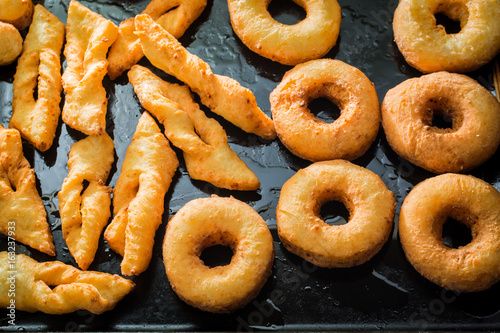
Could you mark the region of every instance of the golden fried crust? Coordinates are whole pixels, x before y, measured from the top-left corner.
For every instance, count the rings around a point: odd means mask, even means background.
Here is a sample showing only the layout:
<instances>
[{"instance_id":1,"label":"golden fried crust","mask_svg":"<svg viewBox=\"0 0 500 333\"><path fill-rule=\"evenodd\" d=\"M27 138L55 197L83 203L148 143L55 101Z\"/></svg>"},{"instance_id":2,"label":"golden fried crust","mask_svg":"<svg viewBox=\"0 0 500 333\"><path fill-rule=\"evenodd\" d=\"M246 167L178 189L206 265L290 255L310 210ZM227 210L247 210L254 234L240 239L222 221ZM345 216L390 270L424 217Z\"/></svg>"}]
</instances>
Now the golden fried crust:
<instances>
[{"instance_id":1,"label":"golden fried crust","mask_svg":"<svg viewBox=\"0 0 500 333\"><path fill-rule=\"evenodd\" d=\"M320 267L350 267L362 264L372 258L382 247L389 237L392 229L396 203L393 194L375 173L344 160L332 160L334 161L317 162L305 168L300 170L283 185L276 212L278 234L284 246L291 252L303 258ZM343 225L329 225L322 220L320 213L321 206L330 201L341 201L349 211L350 215L348 223Z\"/></svg>"},{"instance_id":2,"label":"golden fried crust","mask_svg":"<svg viewBox=\"0 0 500 333\"><path fill-rule=\"evenodd\" d=\"M121 271L123 275L138 275L147 269L152 255L155 232L161 223L164 210L164 198L179 163L174 151L170 147L168 142L151 116L146 112L141 116L131 143L127 149L125 158L123 162L120 175L113 193L114 218L105 231L104 237L112 249L122 255Z\"/></svg>"},{"instance_id":3,"label":"golden fried crust","mask_svg":"<svg viewBox=\"0 0 500 333\"><path fill-rule=\"evenodd\" d=\"M136 17L136 32L140 37L142 48L146 56L153 65L183 81L196 93L200 96L201 102L207 106L215 113L219 114L227 120L249 133L253 133L267 139L274 139L276 134L272 120L258 108L255 97L250 90L241 86L238 82L231 78L214 74L207 63L195 55L190 53L170 34L157 24L147 15L142 14Z\"/></svg>"},{"instance_id":4,"label":"golden fried crust","mask_svg":"<svg viewBox=\"0 0 500 333\"><path fill-rule=\"evenodd\" d=\"M106 133L100 136L90 136L73 144L69 153L68 165L69 173L65 179L58 194L59 202L59 207L63 236L70 252L81 269L87 269L94 259L102 229L106 225L111 214L110 210L112 189L105 185L114 159L114 143ZM84 182L89 183L85 189Z\"/></svg>"},{"instance_id":5,"label":"golden fried crust","mask_svg":"<svg viewBox=\"0 0 500 333\"><path fill-rule=\"evenodd\" d=\"M0 0L0 21L12 24L19 30L22 30L30 25L32 19L34 6L32 0ZM7 46L4 43L3 46Z\"/></svg>"},{"instance_id":6,"label":"golden fried crust","mask_svg":"<svg viewBox=\"0 0 500 333\"><path fill-rule=\"evenodd\" d=\"M500 142L500 104L491 93L474 80L465 75L443 72L438 72L407 80L387 92L382 105L382 124L389 144L398 154L413 163L427 170L435 173L456 172L465 172L483 163L494 154ZM432 125L434 114L447 116L453 120L452 128L439 128Z\"/></svg>"},{"instance_id":7,"label":"golden fried crust","mask_svg":"<svg viewBox=\"0 0 500 333\"><path fill-rule=\"evenodd\" d=\"M425 73L441 71L456 72L462 73L474 70L489 62L500 50L500 2L496 0L462 0L446 1L424 0L401 0L394 14L393 26L395 41L406 60L410 65ZM442 13L454 20L460 22L461 28L460 32L452 34L447 34L444 27L436 24L435 13Z\"/></svg>"},{"instance_id":8,"label":"golden fried crust","mask_svg":"<svg viewBox=\"0 0 500 333\"><path fill-rule=\"evenodd\" d=\"M107 110L107 103L106 92L102 84L102 80L106 74L108 63L106 57L109 48L115 40L119 30L116 25L98 14L93 12L76 1L72 0L69 7L67 25L67 40L64 52L67 60L67 66L62 76L62 83L66 96L61 118L67 125L88 135L99 135L105 132L105 118Z\"/></svg>"},{"instance_id":9,"label":"golden fried crust","mask_svg":"<svg viewBox=\"0 0 500 333\"><path fill-rule=\"evenodd\" d=\"M0 50L0 66L8 65L15 61L21 53L23 45L23 40L21 35L19 31L10 23L0 22L0 42L2 46Z\"/></svg>"},{"instance_id":10,"label":"golden fried crust","mask_svg":"<svg viewBox=\"0 0 500 333\"><path fill-rule=\"evenodd\" d=\"M166 82L162 80L146 68L136 65L128 73L129 79L142 105L156 117L165 127L165 134L172 143L183 151L187 169L191 178L206 181L218 187L234 190L255 190L259 188L260 183L257 177L228 145L226 133L222 127L216 120L208 118L199 108L198 104L193 101L189 88Z\"/></svg>"},{"instance_id":11,"label":"golden fried crust","mask_svg":"<svg viewBox=\"0 0 500 333\"><path fill-rule=\"evenodd\" d=\"M41 5L37 4L34 11L33 20L25 40L22 54L18 61L13 86L13 99L12 103L13 113L8 127L19 129L23 137L41 151L46 151L51 147L55 134L61 111L59 105L61 98L61 77L60 54L64 40L65 26L52 14ZM36 101L33 94L36 87L39 91Z\"/></svg>"},{"instance_id":12,"label":"golden fried crust","mask_svg":"<svg viewBox=\"0 0 500 333\"><path fill-rule=\"evenodd\" d=\"M285 74L281 82L270 95L271 109L279 139L294 154L302 158L312 161L338 159L353 160L364 154L376 138L380 125L380 110L378 97L373 84L361 71L341 61L328 59L320 59L310 61L296 66ZM327 123L315 117L308 108L309 102L320 97L326 97L341 109L341 116L332 123Z\"/></svg>"},{"instance_id":13,"label":"golden fried crust","mask_svg":"<svg viewBox=\"0 0 500 333\"><path fill-rule=\"evenodd\" d=\"M324 56L336 43L340 28L341 16L340 6L336 0L295 0L294 2L303 7L307 14L305 19L293 25L282 24L272 18L271 14L266 10L271 0L228 0L228 5L231 22L234 31L245 45L259 55L286 65L293 65Z\"/></svg>"},{"instance_id":14,"label":"golden fried crust","mask_svg":"<svg viewBox=\"0 0 500 333\"><path fill-rule=\"evenodd\" d=\"M425 180L414 187L405 199L402 206L399 221L399 233L401 242L407 258L417 271L431 281L447 289L462 292L474 292L484 290L500 280L500 211L500 194L493 186L473 176L454 174L444 174ZM456 248L449 248L443 243L442 230L443 225L449 217L461 222L471 229L472 240L469 244Z\"/></svg>"},{"instance_id":15,"label":"golden fried crust","mask_svg":"<svg viewBox=\"0 0 500 333\"><path fill-rule=\"evenodd\" d=\"M15 281L15 306L17 310L32 312L39 311L50 314L65 314L80 310L87 310L95 314L100 314L111 309L132 290L135 284L131 281L116 275L98 272L84 272L58 261L40 263L25 255L15 255L5 252L0 252L0 307L7 308L10 304L9 290L12 282ZM17 274L12 279L12 271Z\"/></svg>"},{"instance_id":16,"label":"golden fried crust","mask_svg":"<svg viewBox=\"0 0 500 333\"><path fill-rule=\"evenodd\" d=\"M206 6L206 0L152 0L142 13L151 16L155 21L176 38L180 38L191 24L196 20L203 11ZM135 21L133 17L120 23L118 37L111 47L108 56L109 66L108 71L109 77L113 80L137 63L144 55L140 43L139 37L134 34L135 28Z\"/></svg>"},{"instance_id":17,"label":"golden fried crust","mask_svg":"<svg viewBox=\"0 0 500 333\"><path fill-rule=\"evenodd\" d=\"M256 297L270 275L274 256L274 243L270 232L264 220L248 205L233 198L221 198L213 195L211 198L197 199L187 203L168 223L163 246L163 256L167 276L174 290L182 300L191 305L205 311L220 313L227 313L245 305ZM200 256L205 248L218 244L232 247L233 256L229 265L212 267L205 266Z\"/></svg>"},{"instance_id":18,"label":"golden fried crust","mask_svg":"<svg viewBox=\"0 0 500 333\"><path fill-rule=\"evenodd\" d=\"M46 217L46 213L44 205L36 188L36 183L34 170L30 166L23 154L21 137L18 131L13 129L6 129L0 125L0 233L7 235L16 240L37 250L51 255L55 255L55 250L52 237Z\"/></svg>"}]
</instances>

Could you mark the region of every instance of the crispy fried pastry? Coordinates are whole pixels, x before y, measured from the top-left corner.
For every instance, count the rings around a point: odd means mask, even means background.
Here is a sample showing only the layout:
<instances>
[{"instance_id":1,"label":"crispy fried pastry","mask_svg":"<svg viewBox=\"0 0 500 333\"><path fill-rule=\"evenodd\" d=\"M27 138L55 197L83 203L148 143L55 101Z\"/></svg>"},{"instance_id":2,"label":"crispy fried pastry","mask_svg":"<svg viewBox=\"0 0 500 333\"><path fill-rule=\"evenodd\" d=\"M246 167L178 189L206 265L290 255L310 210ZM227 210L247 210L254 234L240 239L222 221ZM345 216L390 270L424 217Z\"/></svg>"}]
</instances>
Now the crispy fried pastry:
<instances>
[{"instance_id":1,"label":"crispy fried pastry","mask_svg":"<svg viewBox=\"0 0 500 333\"><path fill-rule=\"evenodd\" d=\"M150 16L159 24L176 38L181 37L187 29L199 16L203 11L206 6L206 0L152 0L142 13ZM144 55L140 43L139 37L134 34L135 28L135 22L134 18L130 18L120 23L118 37L111 47L109 52L108 59L109 63L108 72L109 77L113 80L129 69L141 59Z\"/></svg>"},{"instance_id":2,"label":"crispy fried pastry","mask_svg":"<svg viewBox=\"0 0 500 333\"><path fill-rule=\"evenodd\" d=\"M169 33L145 14L136 16L136 32L140 37L142 48L146 56L154 66L174 76L185 83L196 93L200 96L201 102L207 106L213 111L247 132L256 134L266 139L274 139L276 135L273 121L258 107L255 97L249 89L243 87L234 79L224 76L214 74L211 70L210 66L197 56L190 53Z\"/></svg>"},{"instance_id":3,"label":"crispy fried pastry","mask_svg":"<svg viewBox=\"0 0 500 333\"><path fill-rule=\"evenodd\" d=\"M138 275L147 269L152 255L155 232L161 223L164 210L164 197L169 187L175 172L179 164L175 153L170 147L168 141L162 133L152 117L146 112L141 116L131 143L127 149L125 158L122 165L121 174L116 184L113 195L114 218L105 231L104 237L112 249L122 255L121 271L123 275Z\"/></svg>"},{"instance_id":4,"label":"crispy fried pastry","mask_svg":"<svg viewBox=\"0 0 500 333\"><path fill-rule=\"evenodd\" d=\"M216 186L233 190L255 190L260 187L260 182L255 175L228 145L226 133L222 127L216 120L208 118L199 108L198 104L193 101L191 93L187 86L182 86L163 81L147 69L136 64L127 74L142 105L158 119L165 126L165 134L172 144L183 150L187 168L191 178L209 182Z\"/></svg>"},{"instance_id":5,"label":"crispy fried pastry","mask_svg":"<svg viewBox=\"0 0 500 333\"><path fill-rule=\"evenodd\" d=\"M98 14L93 12L76 1L72 0L69 7L67 25L67 41L64 52L67 60L67 66L62 77L62 82L66 97L62 113L62 119L67 125L88 135L101 135L105 130L105 118L107 110L107 103L106 92L102 84L102 80L106 74L108 63L106 57L108 49L114 41L118 33L118 29L116 25Z\"/></svg>"},{"instance_id":6,"label":"crispy fried pastry","mask_svg":"<svg viewBox=\"0 0 500 333\"><path fill-rule=\"evenodd\" d=\"M15 305L16 309L29 312L39 311L50 314L67 314L81 309L87 310L95 314L100 314L111 309L132 290L135 284L131 281L116 275L105 273L89 271L82 271L58 261L40 263L25 255L15 255L4 251L0 253L0 307L5 308L11 304L11 297L9 297L9 289L13 280L15 284ZM12 270L16 273L13 277Z\"/></svg>"},{"instance_id":7,"label":"crispy fried pastry","mask_svg":"<svg viewBox=\"0 0 500 333\"><path fill-rule=\"evenodd\" d=\"M34 11L33 20L25 40L22 54L18 61L13 86L13 99L12 103L13 113L8 127L19 129L23 137L41 151L45 151L51 147L55 134L61 111L59 105L61 98L61 77L60 54L64 40L65 26L52 14L41 5L37 4ZM39 94L35 102L33 94L36 87Z\"/></svg>"},{"instance_id":8,"label":"crispy fried pastry","mask_svg":"<svg viewBox=\"0 0 500 333\"><path fill-rule=\"evenodd\" d=\"M32 0L0 0L0 21L12 24L18 29L21 30L29 26L32 20L34 6Z\"/></svg>"},{"instance_id":9,"label":"crispy fried pastry","mask_svg":"<svg viewBox=\"0 0 500 333\"><path fill-rule=\"evenodd\" d=\"M23 45L23 41L22 37L20 33L12 24L3 22L0 21L0 42L2 46L0 50L0 66L8 65L14 62L22 52Z\"/></svg>"},{"instance_id":10,"label":"crispy fried pastry","mask_svg":"<svg viewBox=\"0 0 500 333\"><path fill-rule=\"evenodd\" d=\"M58 194L59 206L63 236L70 252L81 269L87 269L94 259L102 229L106 225L111 214L110 210L112 189L105 185L114 159L114 142L105 132L102 136L90 136L73 144L69 153L68 165L69 173L65 179Z\"/></svg>"},{"instance_id":11,"label":"crispy fried pastry","mask_svg":"<svg viewBox=\"0 0 500 333\"><path fill-rule=\"evenodd\" d=\"M0 125L0 232L20 242L40 251L51 255L55 255L55 250L52 237L47 220L44 205L36 188L35 177L34 171L29 164L23 154L21 137L19 132L14 129L6 129Z\"/></svg>"}]
</instances>

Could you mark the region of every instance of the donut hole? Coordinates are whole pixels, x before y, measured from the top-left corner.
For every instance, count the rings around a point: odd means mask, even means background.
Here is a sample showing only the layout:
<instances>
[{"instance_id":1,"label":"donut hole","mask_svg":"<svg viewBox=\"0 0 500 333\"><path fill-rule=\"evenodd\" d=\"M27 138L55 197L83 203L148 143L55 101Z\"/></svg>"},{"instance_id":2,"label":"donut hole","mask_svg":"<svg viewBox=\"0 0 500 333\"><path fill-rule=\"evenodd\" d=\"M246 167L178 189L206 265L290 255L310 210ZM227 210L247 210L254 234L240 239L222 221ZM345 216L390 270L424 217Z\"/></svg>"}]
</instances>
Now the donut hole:
<instances>
[{"instance_id":1,"label":"donut hole","mask_svg":"<svg viewBox=\"0 0 500 333\"><path fill-rule=\"evenodd\" d=\"M350 211L342 201L336 200L332 200L322 204L320 210L319 215L323 221L329 225L342 225L347 224L350 218Z\"/></svg>"},{"instance_id":2,"label":"donut hole","mask_svg":"<svg viewBox=\"0 0 500 333\"><path fill-rule=\"evenodd\" d=\"M312 100L308 103L308 108L311 113L318 119L324 122L328 123L332 123L339 118L341 114L341 110L337 104L333 102L329 99L324 97L320 97Z\"/></svg>"},{"instance_id":3,"label":"donut hole","mask_svg":"<svg viewBox=\"0 0 500 333\"><path fill-rule=\"evenodd\" d=\"M197 252L200 259L204 264L206 266L212 268L219 266L226 266L230 264L234 254L234 249L236 241L232 235L228 233L222 232L218 232L207 236L200 244L200 248Z\"/></svg>"},{"instance_id":4,"label":"donut hole","mask_svg":"<svg viewBox=\"0 0 500 333\"><path fill-rule=\"evenodd\" d=\"M207 266L211 268L219 266L225 266L229 265L231 261L234 254L232 248L228 246L218 244L213 246L208 247L203 250L200 256L200 258L203 262L205 266Z\"/></svg>"},{"instance_id":5,"label":"donut hole","mask_svg":"<svg viewBox=\"0 0 500 333\"><path fill-rule=\"evenodd\" d=\"M430 99L427 106L427 112L423 116L423 121L425 125L432 127L436 130L440 132L451 132L456 130L461 127L463 119L462 114L458 111L454 109L446 99Z\"/></svg>"},{"instance_id":6,"label":"donut hole","mask_svg":"<svg viewBox=\"0 0 500 333\"><path fill-rule=\"evenodd\" d=\"M471 230L467 225L449 216L443 225L442 230L442 237L444 245L450 248L456 249L460 247L465 246L471 242L473 237Z\"/></svg>"},{"instance_id":7,"label":"donut hole","mask_svg":"<svg viewBox=\"0 0 500 333\"><path fill-rule=\"evenodd\" d=\"M448 1L439 4L434 14L434 16L436 23L436 27L439 29L444 29L447 34L456 34L460 32L465 25L467 21L468 17L468 11L466 6L457 1Z\"/></svg>"},{"instance_id":8,"label":"donut hole","mask_svg":"<svg viewBox=\"0 0 500 333\"><path fill-rule=\"evenodd\" d=\"M307 15L305 9L295 3L295 2L287 0L272 0L269 4L267 8L269 13L273 19L280 23L287 25L293 25L305 19Z\"/></svg>"},{"instance_id":9,"label":"donut hole","mask_svg":"<svg viewBox=\"0 0 500 333\"><path fill-rule=\"evenodd\" d=\"M442 26L445 30L446 34L456 34L460 32L461 28L460 21L456 21L450 18L444 13L437 13L435 14L436 24L438 26Z\"/></svg>"}]
</instances>

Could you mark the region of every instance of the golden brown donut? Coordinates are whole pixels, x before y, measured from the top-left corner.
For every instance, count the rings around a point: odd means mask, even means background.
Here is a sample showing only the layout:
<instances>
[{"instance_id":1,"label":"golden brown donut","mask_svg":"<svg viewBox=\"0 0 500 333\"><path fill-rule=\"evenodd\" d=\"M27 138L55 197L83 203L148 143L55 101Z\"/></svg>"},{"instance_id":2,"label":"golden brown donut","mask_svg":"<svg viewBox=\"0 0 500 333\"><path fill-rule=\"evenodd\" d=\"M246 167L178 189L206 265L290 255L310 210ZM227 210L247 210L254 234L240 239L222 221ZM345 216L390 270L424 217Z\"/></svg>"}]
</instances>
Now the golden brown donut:
<instances>
[{"instance_id":1,"label":"golden brown donut","mask_svg":"<svg viewBox=\"0 0 500 333\"><path fill-rule=\"evenodd\" d=\"M444 174L426 180L415 186L405 199L402 206L399 221L399 235L406 257L416 270L427 279L447 289L462 292L473 292L487 289L500 279L500 193L492 186L484 181L472 176L455 174ZM458 220L470 228L473 239L469 244L458 248L449 248L444 244L442 236L442 227L448 217Z\"/></svg>"},{"instance_id":2,"label":"golden brown donut","mask_svg":"<svg viewBox=\"0 0 500 333\"><path fill-rule=\"evenodd\" d=\"M302 158L312 161L339 159L353 160L364 154L376 137L380 124L380 112L379 101L374 86L366 76L359 70L339 60L320 59L310 61L296 66L285 74L281 82L270 95L271 109L279 139L292 153ZM319 97L327 98L341 109L341 116L332 123L327 123L315 117L308 109L308 103Z\"/></svg>"},{"instance_id":3,"label":"golden brown donut","mask_svg":"<svg viewBox=\"0 0 500 333\"><path fill-rule=\"evenodd\" d=\"M0 21L0 44L2 45L2 49L0 51L0 66L8 65L14 62L22 52L23 44L23 39L20 33L12 24L3 22Z\"/></svg>"},{"instance_id":4,"label":"golden brown donut","mask_svg":"<svg viewBox=\"0 0 500 333\"><path fill-rule=\"evenodd\" d=\"M460 72L468 72L476 69L492 60L500 50L500 1L494 0L401 0L394 14L393 27L396 44L409 64L422 72L435 72L439 71ZM436 24L435 14L446 14L450 19L460 22L461 30L455 34L447 34L444 27Z\"/></svg>"},{"instance_id":5,"label":"golden brown donut","mask_svg":"<svg viewBox=\"0 0 500 333\"><path fill-rule=\"evenodd\" d=\"M271 234L266 224L259 214L246 204L233 198L224 198L213 196L209 198L197 199L189 202L169 221L163 245L163 257L167 276L173 289L183 301L202 310L217 313L227 313L245 305L250 301L255 298L271 273L274 254L274 246ZM210 268L199 258L204 249L217 244L224 245L231 247L234 253L229 265Z\"/></svg>"},{"instance_id":6,"label":"golden brown donut","mask_svg":"<svg viewBox=\"0 0 500 333\"><path fill-rule=\"evenodd\" d=\"M500 104L491 93L474 80L465 75L443 72L438 72L407 80L387 92L382 105L382 123L389 144L399 155L420 167L435 173L456 172L463 172L471 169L483 163L494 154L500 142ZM444 115L452 119L452 128L439 128L432 125L434 115Z\"/></svg>"},{"instance_id":7,"label":"golden brown donut","mask_svg":"<svg viewBox=\"0 0 500 333\"><path fill-rule=\"evenodd\" d=\"M0 21L8 23L14 25L17 29L22 30L27 27L31 24L34 8L33 0L0 0Z\"/></svg>"},{"instance_id":8,"label":"golden brown donut","mask_svg":"<svg viewBox=\"0 0 500 333\"><path fill-rule=\"evenodd\" d=\"M244 44L254 52L262 56L285 65L295 65L309 60L321 58L336 44L339 32L341 19L341 10L337 0L293 0L296 4L304 8L307 14L305 19L293 25L283 24L273 19L267 8L271 0L228 0L228 5L231 23L234 31Z\"/></svg>"},{"instance_id":9,"label":"golden brown donut","mask_svg":"<svg viewBox=\"0 0 500 333\"><path fill-rule=\"evenodd\" d=\"M283 185L276 212L278 233L281 240L286 249L320 267L351 267L364 263L373 257L382 247L389 237L392 229L395 210L395 203L394 194L388 189L379 176L369 170L343 160L335 160L315 163L305 168L300 170ZM351 213L348 223L343 225L329 225L322 220L320 213L321 206L330 201L341 201Z\"/></svg>"}]
</instances>

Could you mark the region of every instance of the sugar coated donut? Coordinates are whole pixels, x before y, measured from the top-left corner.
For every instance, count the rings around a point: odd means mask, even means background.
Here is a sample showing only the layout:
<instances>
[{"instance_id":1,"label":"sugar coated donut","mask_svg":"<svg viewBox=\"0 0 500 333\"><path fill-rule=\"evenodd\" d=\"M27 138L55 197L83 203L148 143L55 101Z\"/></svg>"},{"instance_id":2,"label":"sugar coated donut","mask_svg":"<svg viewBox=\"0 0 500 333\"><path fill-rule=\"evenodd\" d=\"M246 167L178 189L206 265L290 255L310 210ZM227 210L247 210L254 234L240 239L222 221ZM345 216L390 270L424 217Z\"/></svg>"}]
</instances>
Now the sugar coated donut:
<instances>
[{"instance_id":1,"label":"sugar coated donut","mask_svg":"<svg viewBox=\"0 0 500 333\"><path fill-rule=\"evenodd\" d=\"M334 160L315 163L305 168L300 170L283 185L276 212L278 231L279 236L286 249L320 267L350 267L364 263L374 256L388 239L392 229L395 210L395 202L394 195L386 186L378 175L366 169L343 160ZM319 216L322 205L330 201L341 201L351 213L347 224L339 225L329 225Z\"/></svg>"},{"instance_id":2,"label":"sugar coated donut","mask_svg":"<svg viewBox=\"0 0 500 333\"><path fill-rule=\"evenodd\" d=\"M407 80L387 92L382 105L382 124L389 144L398 154L416 165L435 173L456 172L463 172L471 169L483 163L494 154L500 142L500 104L490 92L474 80L465 75L443 72L438 72ZM433 125L433 118L437 115L444 115L452 120L452 128L439 128Z\"/></svg>"},{"instance_id":3,"label":"sugar coated donut","mask_svg":"<svg viewBox=\"0 0 500 333\"><path fill-rule=\"evenodd\" d=\"M211 198L196 199L187 203L168 223L163 248L163 256L167 276L173 289L183 301L202 310L217 313L227 313L245 305L256 296L270 275L274 256L274 243L270 232L266 224L259 214L246 204L233 198L221 198L213 195ZM199 257L205 248L218 244L231 247L233 251L231 262L225 266L216 266L211 268L205 265Z\"/></svg>"},{"instance_id":4,"label":"sugar coated donut","mask_svg":"<svg viewBox=\"0 0 500 333\"><path fill-rule=\"evenodd\" d=\"M444 174L426 180L415 186L405 199L402 206L399 221L399 235L406 257L416 270L427 279L447 289L462 292L471 292L485 290L500 280L500 193L492 186L484 181L472 176L457 174ZM472 241L467 245L457 248L450 248L444 244L442 236L442 228L448 217L452 218L463 223L471 229Z\"/></svg>"},{"instance_id":5,"label":"sugar coated donut","mask_svg":"<svg viewBox=\"0 0 500 333\"><path fill-rule=\"evenodd\" d=\"M374 86L366 76L359 70L339 60L324 59L310 61L296 66L285 74L281 82L270 94L271 109L277 133L280 140L292 153L302 158L312 161L339 159L352 160L359 157L365 153L375 139L380 125L380 112L379 101ZM341 116L332 123L325 122L315 117L308 107L308 103L320 97L325 97L341 108Z\"/></svg>"},{"instance_id":6,"label":"sugar coated donut","mask_svg":"<svg viewBox=\"0 0 500 333\"><path fill-rule=\"evenodd\" d=\"M228 0L228 5L231 23L234 31L244 44L255 53L272 60L287 65L293 65L310 60L320 58L326 54L336 43L340 28L341 16L340 6L336 0L294 0L295 3L304 8L307 14L305 19L293 25L282 24L273 19L267 8L271 0Z\"/></svg>"},{"instance_id":7,"label":"sugar coated donut","mask_svg":"<svg viewBox=\"0 0 500 333\"><path fill-rule=\"evenodd\" d=\"M474 70L492 60L500 50L500 1L496 0L400 0L394 14L393 27L396 44L409 64L419 70L426 73L439 71L460 72L466 72ZM443 14L455 21L460 22L461 30L455 34L448 34L443 26L436 23L435 14Z\"/></svg>"}]
</instances>

